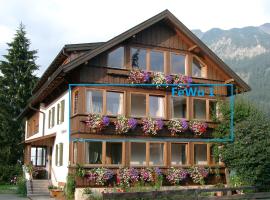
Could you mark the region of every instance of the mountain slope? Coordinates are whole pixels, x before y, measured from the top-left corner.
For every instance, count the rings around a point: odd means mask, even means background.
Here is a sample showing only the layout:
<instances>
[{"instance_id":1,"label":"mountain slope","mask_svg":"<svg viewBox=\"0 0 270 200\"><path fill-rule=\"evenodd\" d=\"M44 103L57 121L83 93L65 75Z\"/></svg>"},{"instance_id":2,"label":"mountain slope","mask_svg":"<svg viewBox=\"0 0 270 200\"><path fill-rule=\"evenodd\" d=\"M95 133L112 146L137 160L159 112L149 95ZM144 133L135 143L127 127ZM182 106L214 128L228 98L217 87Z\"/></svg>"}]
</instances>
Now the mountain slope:
<instances>
[{"instance_id":1,"label":"mountain slope","mask_svg":"<svg viewBox=\"0 0 270 200\"><path fill-rule=\"evenodd\" d=\"M252 101L270 115L270 93L268 93L270 87L270 83L268 80L270 77L270 22L257 27L252 27L252 26L241 28L235 28L228 30L223 30L218 28L214 28L206 32L203 32L199 30L194 30L194 33L234 70L252 87L252 91L244 95L248 99Z\"/></svg>"}]
</instances>

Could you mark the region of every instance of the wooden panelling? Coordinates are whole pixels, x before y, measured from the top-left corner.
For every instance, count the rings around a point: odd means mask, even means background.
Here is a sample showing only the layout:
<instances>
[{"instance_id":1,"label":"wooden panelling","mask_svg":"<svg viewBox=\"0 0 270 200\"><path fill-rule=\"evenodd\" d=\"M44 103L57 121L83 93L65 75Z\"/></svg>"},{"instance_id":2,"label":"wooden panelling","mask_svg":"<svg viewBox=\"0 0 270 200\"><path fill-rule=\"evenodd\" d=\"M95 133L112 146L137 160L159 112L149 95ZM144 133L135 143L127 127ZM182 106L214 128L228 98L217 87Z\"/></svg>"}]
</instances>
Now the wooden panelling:
<instances>
[{"instance_id":1,"label":"wooden panelling","mask_svg":"<svg viewBox=\"0 0 270 200\"><path fill-rule=\"evenodd\" d=\"M35 134L38 133L39 129L39 112L35 112L27 121L27 138L30 137Z\"/></svg>"}]
</instances>

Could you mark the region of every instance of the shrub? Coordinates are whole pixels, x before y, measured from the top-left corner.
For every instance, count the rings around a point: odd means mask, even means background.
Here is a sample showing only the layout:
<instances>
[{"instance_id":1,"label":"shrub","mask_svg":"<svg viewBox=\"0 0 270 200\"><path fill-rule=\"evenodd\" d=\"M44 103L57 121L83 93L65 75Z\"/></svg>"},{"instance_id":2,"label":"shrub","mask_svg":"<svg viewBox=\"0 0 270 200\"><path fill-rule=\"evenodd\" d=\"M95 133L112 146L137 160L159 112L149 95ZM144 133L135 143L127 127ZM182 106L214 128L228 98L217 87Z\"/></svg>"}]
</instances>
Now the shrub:
<instances>
[{"instance_id":1,"label":"shrub","mask_svg":"<svg viewBox=\"0 0 270 200\"><path fill-rule=\"evenodd\" d=\"M10 183L11 179L12 181L14 177L21 176L22 174L22 169L21 165L0 165L0 182L1 184Z\"/></svg>"},{"instance_id":2,"label":"shrub","mask_svg":"<svg viewBox=\"0 0 270 200\"><path fill-rule=\"evenodd\" d=\"M17 184L17 193L21 195L22 196L26 196L27 194L26 180L23 176L19 176L21 177L18 177Z\"/></svg>"},{"instance_id":3,"label":"shrub","mask_svg":"<svg viewBox=\"0 0 270 200\"><path fill-rule=\"evenodd\" d=\"M67 179L64 190L66 198L68 199L66 200L70 200L74 199L74 195L76 186L75 177L73 175L69 175L68 174Z\"/></svg>"}]
</instances>

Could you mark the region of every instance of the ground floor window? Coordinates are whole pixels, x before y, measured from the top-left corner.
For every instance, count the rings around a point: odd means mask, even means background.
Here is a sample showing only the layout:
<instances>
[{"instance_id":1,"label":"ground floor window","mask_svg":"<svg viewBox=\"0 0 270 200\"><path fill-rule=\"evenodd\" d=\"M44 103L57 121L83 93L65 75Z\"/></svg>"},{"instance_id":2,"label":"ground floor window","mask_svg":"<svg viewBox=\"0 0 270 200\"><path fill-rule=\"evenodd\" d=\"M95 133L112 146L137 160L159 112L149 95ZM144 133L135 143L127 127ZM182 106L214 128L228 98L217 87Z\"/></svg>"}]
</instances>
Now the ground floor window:
<instances>
[{"instance_id":1,"label":"ground floor window","mask_svg":"<svg viewBox=\"0 0 270 200\"><path fill-rule=\"evenodd\" d=\"M164 165L164 143L150 143L150 152L149 165Z\"/></svg>"},{"instance_id":2,"label":"ground floor window","mask_svg":"<svg viewBox=\"0 0 270 200\"><path fill-rule=\"evenodd\" d=\"M171 164L174 165L186 165L187 163L187 144L179 143L172 143L171 146Z\"/></svg>"},{"instance_id":3,"label":"ground floor window","mask_svg":"<svg viewBox=\"0 0 270 200\"><path fill-rule=\"evenodd\" d=\"M46 148L44 147L31 147L31 161L34 166L46 166Z\"/></svg>"},{"instance_id":4,"label":"ground floor window","mask_svg":"<svg viewBox=\"0 0 270 200\"><path fill-rule=\"evenodd\" d=\"M86 163L89 164L102 164L102 142L86 142L85 145L86 153L85 151L86 159Z\"/></svg>"},{"instance_id":5,"label":"ground floor window","mask_svg":"<svg viewBox=\"0 0 270 200\"><path fill-rule=\"evenodd\" d=\"M201 165L207 165L207 144L194 144L194 164Z\"/></svg>"},{"instance_id":6,"label":"ground floor window","mask_svg":"<svg viewBox=\"0 0 270 200\"><path fill-rule=\"evenodd\" d=\"M122 162L122 143L120 142L106 142L106 164L121 164Z\"/></svg>"},{"instance_id":7,"label":"ground floor window","mask_svg":"<svg viewBox=\"0 0 270 200\"><path fill-rule=\"evenodd\" d=\"M130 165L135 166L141 166L146 165L146 143L132 142L131 145L131 154Z\"/></svg>"}]
</instances>

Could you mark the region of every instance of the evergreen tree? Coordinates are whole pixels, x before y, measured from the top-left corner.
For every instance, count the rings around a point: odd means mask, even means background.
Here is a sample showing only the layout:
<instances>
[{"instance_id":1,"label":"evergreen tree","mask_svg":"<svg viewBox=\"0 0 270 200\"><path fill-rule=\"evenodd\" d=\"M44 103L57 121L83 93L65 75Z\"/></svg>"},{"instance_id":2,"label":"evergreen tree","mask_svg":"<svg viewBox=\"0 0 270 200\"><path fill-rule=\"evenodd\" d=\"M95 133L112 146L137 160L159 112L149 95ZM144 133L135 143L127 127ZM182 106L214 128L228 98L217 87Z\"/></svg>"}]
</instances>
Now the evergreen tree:
<instances>
[{"instance_id":1,"label":"evergreen tree","mask_svg":"<svg viewBox=\"0 0 270 200\"><path fill-rule=\"evenodd\" d=\"M4 55L4 60L0 61L0 144L1 148L0 155L0 166L9 165L13 165L21 158L22 154L23 145L19 144L24 140L24 125L21 120L17 119L18 115L20 114L27 104L27 100L32 96L31 92L38 78L33 74L39 68L35 63L37 51L35 50L30 50L30 40L26 36L25 26L21 23L12 42L8 43L7 55ZM0 180L1 178L1 170L0 172Z\"/></svg>"}]
</instances>

